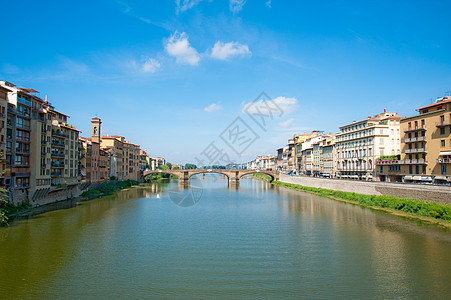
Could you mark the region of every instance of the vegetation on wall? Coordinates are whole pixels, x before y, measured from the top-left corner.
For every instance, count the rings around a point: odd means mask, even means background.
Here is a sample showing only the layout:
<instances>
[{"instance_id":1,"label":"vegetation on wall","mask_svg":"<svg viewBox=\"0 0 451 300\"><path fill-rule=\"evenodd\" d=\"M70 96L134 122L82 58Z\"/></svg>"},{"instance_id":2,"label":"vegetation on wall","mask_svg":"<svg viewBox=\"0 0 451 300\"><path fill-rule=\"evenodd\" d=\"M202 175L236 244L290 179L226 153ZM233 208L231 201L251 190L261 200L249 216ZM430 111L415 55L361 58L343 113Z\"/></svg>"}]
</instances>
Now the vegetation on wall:
<instances>
[{"instance_id":1,"label":"vegetation on wall","mask_svg":"<svg viewBox=\"0 0 451 300\"><path fill-rule=\"evenodd\" d=\"M336 199L340 199L350 201L364 206L384 208L391 210L400 211L411 215L436 219L442 221L451 222L451 206L444 204L436 203L410 198L400 198L388 195L367 195L348 192L338 191L319 188L307 187L295 184L285 183L276 180L275 184L297 190L313 193L318 195Z\"/></svg>"}]
</instances>

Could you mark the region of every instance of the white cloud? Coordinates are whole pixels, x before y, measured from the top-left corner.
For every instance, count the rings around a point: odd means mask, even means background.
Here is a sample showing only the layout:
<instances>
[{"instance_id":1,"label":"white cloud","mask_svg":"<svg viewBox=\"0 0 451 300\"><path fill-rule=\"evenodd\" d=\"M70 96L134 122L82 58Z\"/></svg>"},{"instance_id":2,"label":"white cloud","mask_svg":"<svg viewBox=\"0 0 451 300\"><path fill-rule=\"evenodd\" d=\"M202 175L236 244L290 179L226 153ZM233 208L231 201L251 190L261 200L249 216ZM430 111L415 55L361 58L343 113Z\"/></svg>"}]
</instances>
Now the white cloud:
<instances>
[{"instance_id":1,"label":"white cloud","mask_svg":"<svg viewBox=\"0 0 451 300\"><path fill-rule=\"evenodd\" d=\"M268 0L266 3L266 4L270 9L271 7L271 0Z\"/></svg>"},{"instance_id":2,"label":"white cloud","mask_svg":"<svg viewBox=\"0 0 451 300\"><path fill-rule=\"evenodd\" d=\"M211 57L215 59L224 60L234 56L251 56L252 54L249 50L248 46L235 42L224 43L220 41L217 41L212 49L211 53Z\"/></svg>"},{"instance_id":3,"label":"white cloud","mask_svg":"<svg viewBox=\"0 0 451 300\"><path fill-rule=\"evenodd\" d=\"M289 98L280 96L274 99L268 100L260 100L244 104L242 111L244 113L256 114L267 113L271 113L277 116L288 115L293 113L298 107L298 100L295 98Z\"/></svg>"},{"instance_id":4,"label":"white cloud","mask_svg":"<svg viewBox=\"0 0 451 300\"><path fill-rule=\"evenodd\" d=\"M194 48L189 45L188 37L185 32L179 34L177 31L172 35L170 36L165 46L165 49L168 54L175 57L177 63L193 65L194 66L198 65L200 58L199 54Z\"/></svg>"},{"instance_id":5,"label":"white cloud","mask_svg":"<svg viewBox=\"0 0 451 300\"><path fill-rule=\"evenodd\" d=\"M143 63L142 67L142 71L146 73L154 73L159 70L159 69L161 65L158 60L157 60L153 58L149 58Z\"/></svg>"},{"instance_id":6,"label":"white cloud","mask_svg":"<svg viewBox=\"0 0 451 300\"><path fill-rule=\"evenodd\" d=\"M230 0L229 4L231 12L233 13L237 13L241 11L246 2L246 0Z\"/></svg>"},{"instance_id":7,"label":"white cloud","mask_svg":"<svg viewBox=\"0 0 451 300\"><path fill-rule=\"evenodd\" d=\"M279 126L284 128L291 127L292 127L292 126L294 122L294 118L291 118L287 120L282 122L278 123Z\"/></svg>"},{"instance_id":8,"label":"white cloud","mask_svg":"<svg viewBox=\"0 0 451 300\"><path fill-rule=\"evenodd\" d=\"M204 111L208 112L212 112L217 111L223 108L221 107L223 106L213 103L212 104L204 108Z\"/></svg>"},{"instance_id":9,"label":"white cloud","mask_svg":"<svg viewBox=\"0 0 451 300\"><path fill-rule=\"evenodd\" d=\"M177 9L177 13L186 11L187 10L193 7L199 3L203 1L201 0L176 0Z\"/></svg>"}]
</instances>

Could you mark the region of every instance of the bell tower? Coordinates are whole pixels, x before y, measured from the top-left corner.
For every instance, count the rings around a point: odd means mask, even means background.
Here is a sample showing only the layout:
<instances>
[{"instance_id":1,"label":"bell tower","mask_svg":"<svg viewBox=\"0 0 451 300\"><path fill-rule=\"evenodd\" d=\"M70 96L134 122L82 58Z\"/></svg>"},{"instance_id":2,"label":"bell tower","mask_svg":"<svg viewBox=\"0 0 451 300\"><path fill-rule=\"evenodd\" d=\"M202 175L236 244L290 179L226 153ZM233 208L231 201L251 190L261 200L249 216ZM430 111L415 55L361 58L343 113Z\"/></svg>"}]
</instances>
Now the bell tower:
<instances>
[{"instance_id":1,"label":"bell tower","mask_svg":"<svg viewBox=\"0 0 451 300\"><path fill-rule=\"evenodd\" d=\"M91 122L92 124L92 142L96 143L100 143L101 131L101 119L96 117L94 117Z\"/></svg>"}]
</instances>

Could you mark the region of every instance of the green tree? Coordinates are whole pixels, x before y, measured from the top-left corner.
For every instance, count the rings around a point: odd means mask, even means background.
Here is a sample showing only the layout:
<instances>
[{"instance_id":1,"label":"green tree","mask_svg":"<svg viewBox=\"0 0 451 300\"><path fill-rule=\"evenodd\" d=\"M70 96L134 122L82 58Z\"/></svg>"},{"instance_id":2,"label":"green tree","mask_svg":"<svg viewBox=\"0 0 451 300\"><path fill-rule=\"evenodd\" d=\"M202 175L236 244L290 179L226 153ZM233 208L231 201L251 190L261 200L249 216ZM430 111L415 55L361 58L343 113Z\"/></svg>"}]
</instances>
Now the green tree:
<instances>
[{"instance_id":1,"label":"green tree","mask_svg":"<svg viewBox=\"0 0 451 300\"><path fill-rule=\"evenodd\" d=\"M165 166L167 166L170 171L172 168L172 164L168 162L167 162Z\"/></svg>"},{"instance_id":2,"label":"green tree","mask_svg":"<svg viewBox=\"0 0 451 300\"><path fill-rule=\"evenodd\" d=\"M6 193L6 189L2 187L1 189L0 187L0 225L2 225L7 224L8 220L6 206L8 202L7 200ZM4 174L5 172L4 171L0 173L0 178L4 178ZM0 155L1 156L3 156L1 152Z\"/></svg>"},{"instance_id":3,"label":"green tree","mask_svg":"<svg viewBox=\"0 0 451 300\"><path fill-rule=\"evenodd\" d=\"M197 169L197 166L195 164L187 163L185 165L185 169Z\"/></svg>"}]
</instances>

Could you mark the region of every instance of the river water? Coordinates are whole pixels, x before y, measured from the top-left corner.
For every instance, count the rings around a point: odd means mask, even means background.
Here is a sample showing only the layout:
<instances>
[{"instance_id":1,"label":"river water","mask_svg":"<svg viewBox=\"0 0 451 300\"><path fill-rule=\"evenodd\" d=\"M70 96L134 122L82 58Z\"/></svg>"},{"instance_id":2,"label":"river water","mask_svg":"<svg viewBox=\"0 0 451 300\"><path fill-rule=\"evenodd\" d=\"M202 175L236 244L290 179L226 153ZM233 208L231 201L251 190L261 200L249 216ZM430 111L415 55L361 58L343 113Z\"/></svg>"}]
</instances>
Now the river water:
<instances>
[{"instance_id":1,"label":"river water","mask_svg":"<svg viewBox=\"0 0 451 300\"><path fill-rule=\"evenodd\" d=\"M451 297L451 232L437 227L313 195L276 187L256 179L243 179L239 187L228 187L226 178L205 176L192 179L193 190L179 191L177 181L150 184L98 199L80 203L66 202L55 205L59 210L49 211L15 220L9 227L0 228L0 294L2 299L147 299L151 298L180 299L247 299L302 298L306 299L327 298L400 298L445 299ZM195 205L187 207L180 206L177 196L194 193Z\"/></svg>"}]
</instances>

